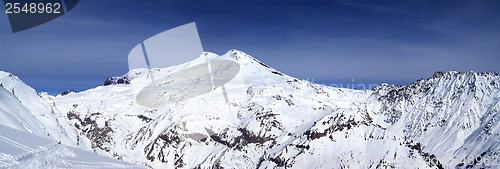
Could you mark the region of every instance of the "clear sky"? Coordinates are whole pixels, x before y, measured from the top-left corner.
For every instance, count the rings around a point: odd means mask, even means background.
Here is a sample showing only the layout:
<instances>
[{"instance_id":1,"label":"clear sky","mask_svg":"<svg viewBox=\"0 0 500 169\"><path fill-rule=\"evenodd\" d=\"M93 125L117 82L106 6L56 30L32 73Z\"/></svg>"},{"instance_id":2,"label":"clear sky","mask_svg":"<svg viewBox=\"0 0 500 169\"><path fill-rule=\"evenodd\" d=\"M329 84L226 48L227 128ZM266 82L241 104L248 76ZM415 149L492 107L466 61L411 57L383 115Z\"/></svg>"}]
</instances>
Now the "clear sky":
<instances>
[{"instance_id":1,"label":"clear sky","mask_svg":"<svg viewBox=\"0 0 500 169\"><path fill-rule=\"evenodd\" d=\"M312 80L319 83L336 85L384 83L405 85L421 78L428 78L436 71L491 71L500 72L500 1L492 0L453 0L447 1L425 0L414 1L388 0L381 1L337 0L330 1L220 0L203 0L193 1L187 0L169 1L149 0L81 0L77 6L67 14L40 26L13 34L10 28L7 16L4 12L0 13L0 70L12 72L38 91L47 91L53 95L70 89L80 91L102 85L106 78L125 74L128 70L127 57L130 50L140 42L160 32L191 22L196 22L203 46L206 51L222 54L231 49L238 49L291 76Z\"/></svg>"}]
</instances>

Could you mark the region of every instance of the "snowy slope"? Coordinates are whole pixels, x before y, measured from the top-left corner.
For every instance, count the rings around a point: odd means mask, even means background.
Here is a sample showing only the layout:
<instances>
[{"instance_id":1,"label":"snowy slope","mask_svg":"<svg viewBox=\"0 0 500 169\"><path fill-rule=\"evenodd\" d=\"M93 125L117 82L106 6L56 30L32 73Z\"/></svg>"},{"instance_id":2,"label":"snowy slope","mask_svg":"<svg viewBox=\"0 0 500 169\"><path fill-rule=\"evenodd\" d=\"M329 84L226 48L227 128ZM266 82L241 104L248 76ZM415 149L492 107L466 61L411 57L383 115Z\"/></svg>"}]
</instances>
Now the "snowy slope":
<instances>
[{"instance_id":1,"label":"snowy slope","mask_svg":"<svg viewBox=\"0 0 500 169\"><path fill-rule=\"evenodd\" d=\"M378 93L387 93L383 95L375 95L383 103L379 112L384 113L379 119L385 123L378 123L384 125L393 124L389 127L400 129L409 140L422 145L422 151L434 154L444 166L451 167L460 162L452 158L463 159L470 158L470 164L474 163L474 158L494 158L498 161L499 136L498 113L499 107L498 103L500 91L500 78L498 73L486 72L488 73L462 72L436 72L434 76L428 79L422 79L410 85L398 87L392 86L382 86L377 89ZM476 164L482 167L489 166L482 164ZM463 167L468 166L463 163Z\"/></svg>"},{"instance_id":2,"label":"snowy slope","mask_svg":"<svg viewBox=\"0 0 500 169\"><path fill-rule=\"evenodd\" d=\"M62 134L81 147L109 157L154 168L366 168L498 168L500 143L499 111L500 77L497 73L455 72L438 72L433 76L406 86L400 86L383 84L372 90L357 90L329 87L291 77L272 68L239 50L232 50L221 56L211 53L204 53L197 59L177 66L153 69L154 78L159 79L167 77L176 72L204 63L208 60L229 60L237 62L241 69L237 76L224 85L230 103L226 103L221 88L180 102L170 102L164 107L143 107L136 103L135 95L152 81L147 69L132 70L123 76L110 78L101 86L81 92L55 96L27 92L37 105L52 109L53 115L40 115L57 121L53 124L60 124L68 134ZM41 133L58 133L57 129L45 125L28 100L25 95L17 92L23 84L17 79L4 74L0 82L8 85L0 98L19 98L20 102L1 109L2 115L11 119L1 124L27 131L31 128L42 129ZM18 106L24 113L31 112L35 116L26 119L10 112ZM41 126L28 120L42 122ZM4 83L12 79L18 83ZM166 91L174 94L181 91ZM32 88L22 87L27 90Z\"/></svg>"},{"instance_id":3,"label":"snowy slope","mask_svg":"<svg viewBox=\"0 0 500 169\"><path fill-rule=\"evenodd\" d=\"M34 134L41 137L47 136L40 126L43 126L36 118L33 114L22 105L15 95L14 95L3 88L0 88L0 120L1 118L0 124L13 128Z\"/></svg>"},{"instance_id":4,"label":"snowy slope","mask_svg":"<svg viewBox=\"0 0 500 169\"><path fill-rule=\"evenodd\" d=\"M5 96L5 89L12 94L15 100L22 105L16 105L24 107L23 111L18 114L25 117L35 126L32 133L42 137L57 140L69 145L76 146L78 145L77 136L74 128L70 126L64 114L60 112L53 106L45 98L49 96L47 93L42 93L38 94L35 90L24 83L17 77L7 72L0 71L0 87ZM34 121L38 121L36 125ZM9 104L4 106L10 106ZM14 113L11 110L10 113ZM32 118L34 115L35 119ZM18 119L21 120L25 120L25 119Z\"/></svg>"},{"instance_id":5,"label":"snowy slope","mask_svg":"<svg viewBox=\"0 0 500 169\"><path fill-rule=\"evenodd\" d=\"M141 166L94 154L86 151L60 144L52 140L49 140L33 135L0 124L0 168L82 168L145 168Z\"/></svg>"}]
</instances>

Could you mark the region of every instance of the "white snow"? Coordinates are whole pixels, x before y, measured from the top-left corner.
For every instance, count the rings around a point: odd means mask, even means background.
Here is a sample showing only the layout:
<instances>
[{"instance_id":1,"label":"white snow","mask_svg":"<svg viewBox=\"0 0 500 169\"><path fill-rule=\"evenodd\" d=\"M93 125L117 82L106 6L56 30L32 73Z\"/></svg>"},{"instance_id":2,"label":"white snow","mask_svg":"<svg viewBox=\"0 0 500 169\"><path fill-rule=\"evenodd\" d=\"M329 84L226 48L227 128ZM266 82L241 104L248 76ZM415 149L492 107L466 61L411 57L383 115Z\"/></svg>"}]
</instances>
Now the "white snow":
<instances>
[{"instance_id":1,"label":"white snow","mask_svg":"<svg viewBox=\"0 0 500 169\"><path fill-rule=\"evenodd\" d=\"M436 73L435 77L420 80L407 86L400 86L384 84L372 90L357 90L329 87L291 77L265 65L256 59L238 50L232 50L221 56L207 52L195 60L173 67L153 69L154 77L161 78L186 68L192 67L212 59L232 60L240 64L240 73L232 80L225 84L229 102L225 101L221 88L180 102L169 102L163 107L143 107L136 103L135 96L141 88L152 82L147 69L135 69L126 74L131 80L131 84L101 86L81 92L67 95L50 96L42 93L38 94L15 77L4 72L0 74L0 80L6 90L0 89L0 124L28 132L46 139L61 140L63 144L77 144L81 148L109 157L154 168L214 168L218 167L233 168L426 168L438 168L429 161L436 160L445 168L464 168L468 165L456 166L470 155L493 159L500 151L499 102L500 92L500 76L494 73L456 72ZM55 158L73 158L76 151L69 148L44 150L37 155L51 165L66 166ZM492 164L476 163L469 166L473 168L498 168ZM10 158L2 163L37 166L29 161L17 163ZM80 164L124 167L116 164L86 162ZM48 154L55 151L65 157ZM16 144L7 144L17 150ZM437 158L428 160L432 155Z\"/></svg>"},{"instance_id":2,"label":"white snow","mask_svg":"<svg viewBox=\"0 0 500 169\"><path fill-rule=\"evenodd\" d=\"M0 168L82 168L146 168L141 166L98 155L93 153L58 143L52 140L48 140L31 134L2 125L0 125Z\"/></svg>"}]
</instances>

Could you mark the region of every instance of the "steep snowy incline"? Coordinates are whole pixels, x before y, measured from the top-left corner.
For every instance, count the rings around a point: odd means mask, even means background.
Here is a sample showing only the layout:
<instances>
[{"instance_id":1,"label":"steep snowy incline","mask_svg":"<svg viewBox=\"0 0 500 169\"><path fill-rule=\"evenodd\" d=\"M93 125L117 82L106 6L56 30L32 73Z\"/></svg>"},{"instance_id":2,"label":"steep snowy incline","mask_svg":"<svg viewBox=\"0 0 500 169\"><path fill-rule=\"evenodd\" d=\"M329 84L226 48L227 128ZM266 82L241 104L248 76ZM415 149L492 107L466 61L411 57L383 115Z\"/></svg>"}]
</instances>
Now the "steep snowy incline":
<instances>
[{"instance_id":1,"label":"steep snowy incline","mask_svg":"<svg viewBox=\"0 0 500 169\"><path fill-rule=\"evenodd\" d=\"M39 127L44 126L36 119L37 118L30 113L20 102L15 95L0 87L0 124L13 128L34 134L41 137L46 137L45 132Z\"/></svg>"},{"instance_id":2,"label":"steep snowy incline","mask_svg":"<svg viewBox=\"0 0 500 169\"><path fill-rule=\"evenodd\" d=\"M71 147L60 144L52 140L49 140L14 129L0 124L0 168L18 168L22 169L29 168L144 168L144 167L110 158L102 156L96 154Z\"/></svg>"},{"instance_id":3,"label":"steep snowy incline","mask_svg":"<svg viewBox=\"0 0 500 169\"><path fill-rule=\"evenodd\" d=\"M422 79L407 86L380 86L376 89L375 96L382 103L380 111L381 117L379 121L379 125L393 125L389 128L400 129L409 140L422 145L422 151L434 154L444 165L450 163L454 155L461 159L472 157L498 157L498 139L499 135L498 114L499 107L498 103L500 88L500 74L491 72L480 73L470 72L453 72L437 72L430 79ZM477 164L482 168L486 165Z\"/></svg>"},{"instance_id":4,"label":"steep snowy incline","mask_svg":"<svg viewBox=\"0 0 500 169\"><path fill-rule=\"evenodd\" d=\"M52 105L46 99L49 95L46 93L42 93L38 94L34 89L24 83L17 77L10 73L0 71L0 88L3 88L15 95L16 100L29 112L30 116L34 116L37 120L39 124L35 125L39 128L37 133L37 135L46 138L52 138L59 141L69 145L76 146L80 143L78 143L77 135L73 127L70 126L65 116L61 113Z\"/></svg>"}]
</instances>

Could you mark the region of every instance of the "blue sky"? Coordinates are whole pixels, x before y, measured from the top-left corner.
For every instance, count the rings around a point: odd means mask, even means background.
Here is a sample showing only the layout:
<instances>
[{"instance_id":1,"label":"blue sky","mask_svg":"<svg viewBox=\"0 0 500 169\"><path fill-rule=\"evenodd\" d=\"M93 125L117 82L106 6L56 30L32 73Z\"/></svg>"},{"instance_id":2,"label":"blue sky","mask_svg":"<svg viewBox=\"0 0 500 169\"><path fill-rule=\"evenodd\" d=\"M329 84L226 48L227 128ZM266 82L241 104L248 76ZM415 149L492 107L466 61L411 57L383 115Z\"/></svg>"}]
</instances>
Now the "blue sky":
<instances>
[{"instance_id":1,"label":"blue sky","mask_svg":"<svg viewBox=\"0 0 500 169\"><path fill-rule=\"evenodd\" d=\"M349 84L375 84L385 83L406 85L418 79L430 77L436 71L500 71L500 1L472 0L435 1L431 0L409 1L388 0L380 1L338 0L330 1L272 1L256 0L248 1L226 0L171 1L109 0L90 1L82 0L75 8L65 15L35 28L13 34L10 29L8 19L5 13L0 13L0 70L12 72L38 91L47 91L53 95L70 89L80 91L102 85L106 78L125 74L128 70L127 57L130 50L141 41L165 30L191 22L196 22L204 50L221 54L231 49L238 49L289 75L329 85L333 84L345 87Z\"/></svg>"}]
</instances>

